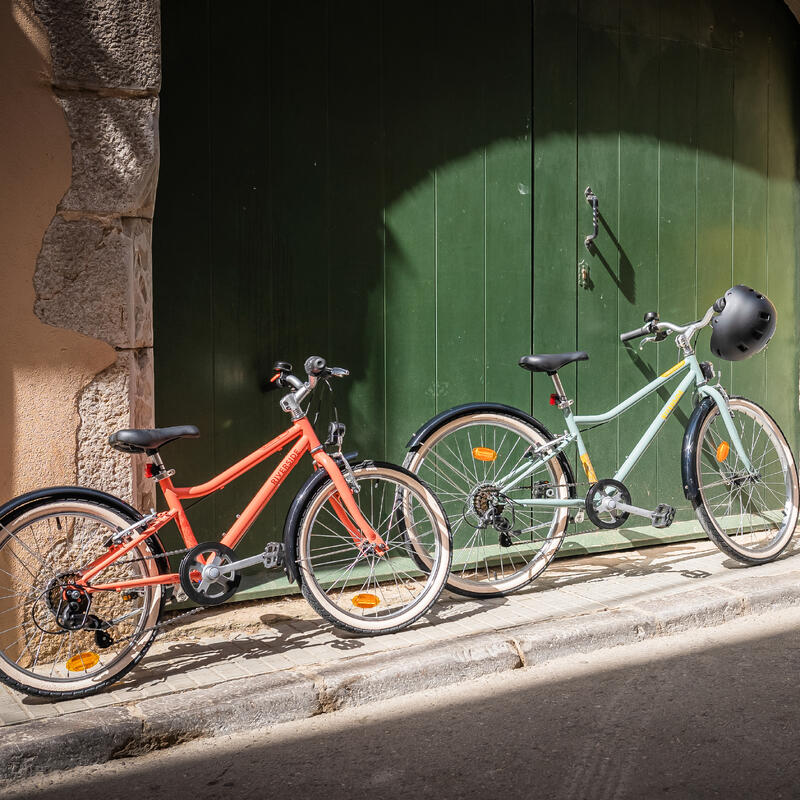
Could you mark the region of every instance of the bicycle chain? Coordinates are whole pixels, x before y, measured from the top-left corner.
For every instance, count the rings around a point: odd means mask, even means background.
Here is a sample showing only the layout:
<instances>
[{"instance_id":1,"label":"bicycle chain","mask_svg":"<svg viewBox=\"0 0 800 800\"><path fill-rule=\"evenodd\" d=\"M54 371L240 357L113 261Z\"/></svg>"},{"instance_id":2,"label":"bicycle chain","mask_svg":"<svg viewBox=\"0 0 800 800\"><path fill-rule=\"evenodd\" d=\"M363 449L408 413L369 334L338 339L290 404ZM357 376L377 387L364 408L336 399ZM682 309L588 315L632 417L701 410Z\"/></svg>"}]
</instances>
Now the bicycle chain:
<instances>
[{"instance_id":1,"label":"bicycle chain","mask_svg":"<svg viewBox=\"0 0 800 800\"><path fill-rule=\"evenodd\" d=\"M139 632L115 640L115 643L128 640L145 635L176 623L186 618L199 612L203 607L197 607L191 609L168 620L158 622L154 625ZM118 564L131 564L146 560L153 560L161 558L167 558L174 555L184 554L192 548L184 548L149 556L142 556L113 563Z\"/></svg>"}]
</instances>

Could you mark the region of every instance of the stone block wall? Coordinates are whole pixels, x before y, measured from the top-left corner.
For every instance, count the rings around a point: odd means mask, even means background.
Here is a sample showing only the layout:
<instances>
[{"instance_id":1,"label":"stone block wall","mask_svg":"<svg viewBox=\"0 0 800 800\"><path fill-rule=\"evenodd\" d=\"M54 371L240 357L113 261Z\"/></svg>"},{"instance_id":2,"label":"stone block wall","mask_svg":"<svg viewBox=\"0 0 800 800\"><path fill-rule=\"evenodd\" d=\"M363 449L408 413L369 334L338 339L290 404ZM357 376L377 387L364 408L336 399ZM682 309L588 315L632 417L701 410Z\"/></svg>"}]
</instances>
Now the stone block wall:
<instances>
[{"instance_id":1,"label":"stone block wall","mask_svg":"<svg viewBox=\"0 0 800 800\"><path fill-rule=\"evenodd\" d=\"M117 352L116 362L93 378L78 397L77 483L95 486L130 499L141 508L155 504L151 486L142 481L140 464L131 464L130 456L114 453L105 445L108 434L121 427L151 427L153 423L153 359L151 237L158 168L158 96L161 74L160 43L160 13L158 0L81 0L34 0L34 10L49 39L52 67L52 88L66 119L71 141L72 179L44 236L34 278L36 315L45 323L81 333L110 344Z\"/></svg>"}]
</instances>

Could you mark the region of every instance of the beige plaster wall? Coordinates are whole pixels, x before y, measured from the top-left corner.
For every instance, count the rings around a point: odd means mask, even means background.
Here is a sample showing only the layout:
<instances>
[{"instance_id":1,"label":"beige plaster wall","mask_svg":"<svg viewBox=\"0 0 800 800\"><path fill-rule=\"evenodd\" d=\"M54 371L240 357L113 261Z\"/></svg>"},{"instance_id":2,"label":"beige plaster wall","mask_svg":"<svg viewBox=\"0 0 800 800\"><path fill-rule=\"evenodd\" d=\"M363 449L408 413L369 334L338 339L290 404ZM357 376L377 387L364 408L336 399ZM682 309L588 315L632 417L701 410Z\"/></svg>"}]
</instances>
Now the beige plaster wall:
<instances>
[{"instance_id":1,"label":"beige plaster wall","mask_svg":"<svg viewBox=\"0 0 800 800\"><path fill-rule=\"evenodd\" d=\"M29 3L24 0L6 0L0 8L0 151L0 315L0 501L40 486L75 482L79 393L98 372L116 361L113 347L90 337L45 324L34 313L33 277L44 234L71 182L71 144L64 114L50 87L48 42Z\"/></svg>"}]
</instances>

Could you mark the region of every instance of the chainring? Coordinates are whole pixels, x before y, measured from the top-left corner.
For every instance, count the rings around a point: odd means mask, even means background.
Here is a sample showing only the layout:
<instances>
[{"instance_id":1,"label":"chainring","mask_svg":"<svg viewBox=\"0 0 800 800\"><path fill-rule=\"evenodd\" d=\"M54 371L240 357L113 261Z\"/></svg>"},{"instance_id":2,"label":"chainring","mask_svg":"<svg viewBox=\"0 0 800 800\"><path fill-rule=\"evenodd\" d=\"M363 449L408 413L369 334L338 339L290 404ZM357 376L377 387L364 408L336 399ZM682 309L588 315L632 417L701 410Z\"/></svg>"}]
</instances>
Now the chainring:
<instances>
[{"instance_id":1,"label":"chainring","mask_svg":"<svg viewBox=\"0 0 800 800\"><path fill-rule=\"evenodd\" d=\"M197 545L188 551L182 560L179 568L180 584L188 599L199 605L213 606L222 604L235 594L241 581L241 576L238 572L231 578L227 578L224 573L224 565L233 563L237 557L232 549L217 542L205 542Z\"/></svg>"},{"instance_id":2,"label":"chainring","mask_svg":"<svg viewBox=\"0 0 800 800\"><path fill-rule=\"evenodd\" d=\"M631 504L631 494L622 482L612 479L603 479L593 483L587 494L585 500L586 513L590 520L598 527L604 529L616 529L626 522L631 514L615 509L598 510L602 495L626 504Z\"/></svg>"}]
</instances>

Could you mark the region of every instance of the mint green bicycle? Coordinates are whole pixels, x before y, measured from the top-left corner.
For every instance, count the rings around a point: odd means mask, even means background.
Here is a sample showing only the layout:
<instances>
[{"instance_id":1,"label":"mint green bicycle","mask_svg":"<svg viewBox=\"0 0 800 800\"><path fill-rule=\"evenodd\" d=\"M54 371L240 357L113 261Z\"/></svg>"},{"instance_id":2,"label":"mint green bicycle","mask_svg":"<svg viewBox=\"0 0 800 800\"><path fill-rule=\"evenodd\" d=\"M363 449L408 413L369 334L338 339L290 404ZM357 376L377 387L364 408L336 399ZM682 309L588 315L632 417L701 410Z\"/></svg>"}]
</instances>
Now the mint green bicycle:
<instances>
[{"instance_id":1,"label":"mint green bicycle","mask_svg":"<svg viewBox=\"0 0 800 800\"><path fill-rule=\"evenodd\" d=\"M762 407L745 398L728 396L709 362L698 363L693 343L700 330L712 326L711 351L721 358L737 362L764 349L776 327L776 309L766 297L745 286L735 286L711 306L702 319L682 326L660 320L657 312L646 313L643 327L621 335L621 341L661 342L674 333L681 360L617 406L602 414L574 415L557 371L565 365L588 359L587 352L529 355L519 360L523 369L550 374L556 389L550 400L562 410L567 429L558 437L522 410L495 403L473 403L452 408L427 421L410 439L404 466L424 480L436 493L445 508L454 535L454 556L447 587L456 593L479 597L498 596L520 589L542 573L563 543L569 520L582 521L584 514L600 529L618 528L632 515L641 516L657 528L666 528L674 521L675 509L662 503L652 510L634 505L624 481L690 387L695 386L697 401L684 435L681 460L684 491L708 537L725 553L745 564L760 564L776 559L792 539L798 518L798 478L793 454L779 426ZM671 380L683 375L677 387L612 478L598 479L582 437L580 425L596 426L613 420ZM565 452L574 442L591 488L580 496ZM420 567L428 567L424 553L416 553Z\"/></svg>"}]
</instances>

